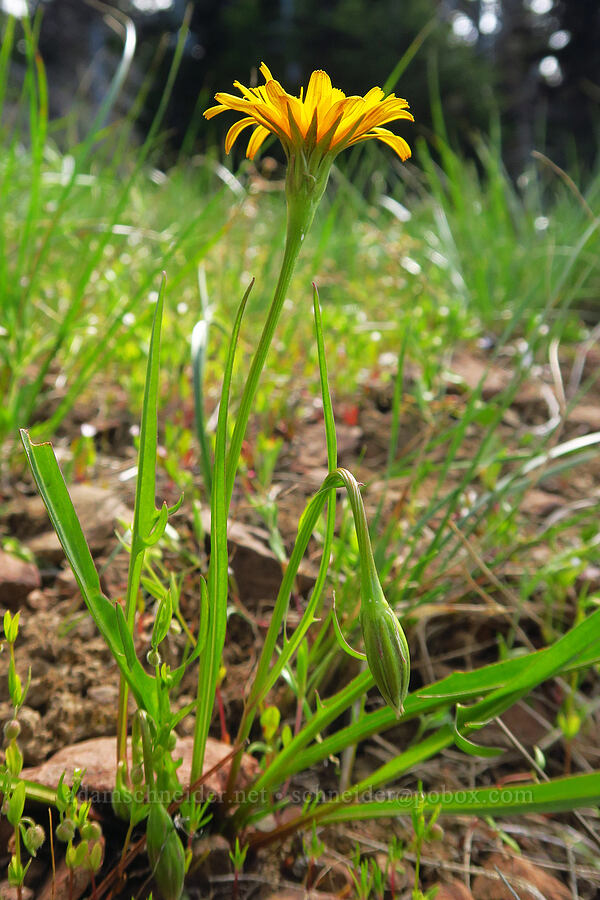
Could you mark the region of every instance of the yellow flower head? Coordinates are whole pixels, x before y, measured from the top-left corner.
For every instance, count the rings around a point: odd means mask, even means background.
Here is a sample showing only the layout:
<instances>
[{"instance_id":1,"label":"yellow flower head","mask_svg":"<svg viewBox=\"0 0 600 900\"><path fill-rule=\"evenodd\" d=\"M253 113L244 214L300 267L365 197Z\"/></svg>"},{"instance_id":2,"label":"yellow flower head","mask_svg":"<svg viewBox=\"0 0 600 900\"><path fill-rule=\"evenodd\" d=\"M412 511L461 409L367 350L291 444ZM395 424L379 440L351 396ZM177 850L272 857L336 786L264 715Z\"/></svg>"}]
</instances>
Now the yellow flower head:
<instances>
[{"instance_id":1,"label":"yellow flower head","mask_svg":"<svg viewBox=\"0 0 600 900\"><path fill-rule=\"evenodd\" d=\"M402 161L411 156L410 148L405 140L382 126L398 119L413 120L407 101L392 94L386 96L381 88L375 86L364 96L346 96L341 90L332 87L330 78L324 71L318 70L311 75L306 93L301 89L299 97L291 96L272 76L264 62L260 68L266 84L250 89L235 81L234 85L241 93L240 97L225 93L218 93L214 96L219 105L211 107L204 114L208 119L229 109L241 113L245 116L230 128L226 137L225 148L228 153L244 128L253 126L254 130L247 146L247 157L252 159L270 132L279 138L289 160L293 158L301 150L309 170L314 170L324 158L331 159L346 147L372 139L380 140L392 147Z\"/></svg>"}]
</instances>

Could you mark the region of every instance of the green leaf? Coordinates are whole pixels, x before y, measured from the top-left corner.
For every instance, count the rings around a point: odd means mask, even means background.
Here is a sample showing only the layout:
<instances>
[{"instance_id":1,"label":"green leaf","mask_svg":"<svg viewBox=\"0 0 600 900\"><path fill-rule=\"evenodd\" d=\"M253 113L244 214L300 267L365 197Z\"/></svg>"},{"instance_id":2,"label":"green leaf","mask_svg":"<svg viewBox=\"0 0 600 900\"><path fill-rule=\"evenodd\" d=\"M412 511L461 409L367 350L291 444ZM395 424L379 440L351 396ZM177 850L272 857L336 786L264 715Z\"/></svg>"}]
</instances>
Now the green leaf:
<instances>
[{"instance_id":1,"label":"green leaf","mask_svg":"<svg viewBox=\"0 0 600 900\"><path fill-rule=\"evenodd\" d=\"M207 627L204 652L200 658L198 681L198 700L191 775L191 783L195 782L201 775L207 738L213 709L219 667L221 660L227 621L228 563L227 536L227 516L229 504L226 463L226 445L231 379L242 319L250 293L254 284L253 279L243 297L237 312L232 332L223 378L216 436L211 502L211 554L209 567Z\"/></svg>"},{"instance_id":2,"label":"green leaf","mask_svg":"<svg viewBox=\"0 0 600 900\"><path fill-rule=\"evenodd\" d=\"M212 462L204 408L204 373L207 350L210 321L207 310L204 310L204 316L196 324L192 332L191 345L195 414L196 432L201 453L201 460L205 491L209 497L212 491ZM201 292L201 298L205 294Z\"/></svg>"},{"instance_id":3,"label":"green leaf","mask_svg":"<svg viewBox=\"0 0 600 900\"><path fill-rule=\"evenodd\" d=\"M432 813L441 806L441 815L490 815L543 814L564 812L588 806L596 806L600 801L600 773L594 772L549 781L539 784L524 784L499 787L475 789L467 788L455 791L430 791L424 794L415 794L382 801L362 803L333 810L318 818L321 825L339 821L347 821L388 816L407 815L422 802L423 813Z\"/></svg>"},{"instance_id":4,"label":"green leaf","mask_svg":"<svg viewBox=\"0 0 600 900\"><path fill-rule=\"evenodd\" d=\"M8 803L7 818L10 823L13 827L17 826L23 814L26 795L26 784L21 780L15 787Z\"/></svg>"},{"instance_id":5,"label":"green leaf","mask_svg":"<svg viewBox=\"0 0 600 900\"><path fill-rule=\"evenodd\" d=\"M166 637L169 631L171 623L173 608L171 592L169 589L160 602L154 623L151 641L152 647L157 648Z\"/></svg>"},{"instance_id":6,"label":"green leaf","mask_svg":"<svg viewBox=\"0 0 600 900\"><path fill-rule=\"evenodd\" d=\"M107 644L118 666L140 705L155 718L157 712L155 694L154 679L146 673L135 656L131 657L133 645L131 638L125 643L119 630L115 613L116 608L122 613L120 606L113 604L102 593L98 576L80 524L50 443L33 444L26 430L20 430L21 437L38 489L46 507L50 518L76 579L87 607L95 623Z\"/></svg>"},{"instance_id":7,"label":"green leaf","mask_svg":"<svg viewBox=\"0 0 600 900\"><path fill-rule=\"evenodd\" d=\"M386 708L363 714L358 720L319 741L313 740L369 689L374 683L370 672L363 672L337 693L323 703L305 726L271 763L268 769L253 786L257 790L267 790L294 774L343 751L347 747L396 725L397 719L392 709ZM533 664L543 680L543 673L552 670L556 644L534 653L482 667L470 672L458 672L408 695L404 705L403 721L450 708L456 704L490 695L497 691L504 692L505 709L512 703L511 691ZM367 778L364 784L374 786L398 777L412 767L452 744L455 738L454 727L446 725L416 747L404 752ZM567 658L573 650L575 655L563 663L562 672L586 668L600 660L600 643L597 634L599 610L565 636L577 632L575 643L589 643L586 648L578 651L571 645ZM474 719L474 707L470 707L470 724ZM534 686L530 671L527 680Z\"/></svg>"},{"instance_id":8,"label":"green leaf","mask_svg":"<svg viewBox=\"0 0 600 900\"><path fill-rule=\"evenodd\" d=\"M157 454L158 434L159 359L161 329L166 279L164 272L156 306L149 350L140 431L136 493L132 531L132 558L145 547L162 537L169 513L165 504L157 511L155 503L156 461ZM131 627L130 616L126 615L128 622Z\"/></svg>"}]
</instances>

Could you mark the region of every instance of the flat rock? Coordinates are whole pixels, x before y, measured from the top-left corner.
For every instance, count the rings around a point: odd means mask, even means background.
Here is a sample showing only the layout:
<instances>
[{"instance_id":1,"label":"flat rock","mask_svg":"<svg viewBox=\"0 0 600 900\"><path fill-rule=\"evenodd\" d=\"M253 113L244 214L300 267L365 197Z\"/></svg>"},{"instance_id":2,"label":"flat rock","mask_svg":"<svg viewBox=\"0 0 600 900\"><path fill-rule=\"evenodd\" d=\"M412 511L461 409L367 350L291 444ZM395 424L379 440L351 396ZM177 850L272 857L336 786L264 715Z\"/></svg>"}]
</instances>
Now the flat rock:
<instances>
[{"instance_id":1,"label":"flat rock","mask_svg":"<svg viewBox=\"0 0 600 900\"><path fill-rule=\"evenodd\" d=\"M69 492L90 549L95 556L116 542L115 531L119 526L119 520L132 521L133 513L121 500L118 495L110 490L99 486L86 484L74 484L69 487ZM36 495L21 500L9 509L9 523L12 530L16 535L23 538L25 543L35 555L54 563L59 563L64 557L60 543L50 524L45 506L40 496Z\"/></svg>"},{"instance_id":2,"label":"flat rock","mask_svg":"<svg viewBox=\"0 0 600 900\"><path fill-rule=\"evenodd\" d=\"M485 358L479 358L469 353L459 352L452 359L451 369L452 373L460 378L469 390L474 390L482 383L482 396L484 400L490 399L499 394L507 387L511 380L512 374L510 367L504 367ZM451 383L449 390L456 389Z\"/></svg>"},{"instance_id":3,"label":"flat rock","mask_svg":"<svg viewBox=\"0 0 600 900\"><path fill-rule=\"evenodd\" d=\"M531 862L520 857L508 857L500 853L496 853L487 858L484 867L492 872L501 872L509 885L499 880L479 875L474 879L472 887L474 896L481 900L513 900L515 894L522 900L537 900L540 895L555 900L568 900L572 896L570 890L552 874Z\"/></svg>"},{"instance_id":4,"label":"flat rock","mask_svg":"<svg viewBox=\"0 0 600 900\"><path fill-rule=\"evenodd\" d=\"M74 768L85 769L82 787L94 802L108 802L115 788L116 746L115 737L100 737L81 742L63 748L41 765L23 769L22 777L49 787L55 787L64 772L66 782L71 783ZM179 778L183 786L189 785L192 757L193 737L178 737L174 757L183 759L178 771ZM208 772L226 758L233 748L229 745L208 737L205 755L203 772ZM207 778L203 785L204 791L219 795L224 791L230 767L229 761ZM259 773L258 761L244 753L240 773L240 784L247 783Z\"/></svg>"},{"instance_id":5,"label":"flat rock","mask_svg":"<svg viewBox=\"0 0 600 900\"><path fill-rule=\"evenodd\" d=\"M51 874L38 894L36 900L54 900L71 896L73 900L77 900L86 892L91 881L91 876L88 870L81 868L74 869L72 882L70 884L71 872L66 865L64 857L57 865L55 876ZM100 838L103 849L102 855L104 858L104 838Z\"/></svg>"},{"instance_id":6,"label":"flat rock","mask_svg":"<svg viewBox=\"0 0 600 900\"><path fill-rule=\"evenodd\" d=\"M265 598L272 598L276 596L283 576L282 566L268 544L269 534L265 529L228 518L228 549L231 567L235 576L240 598L244 603ZM298 584L301 591L306 592L314 585L315 577L304 559L298 570ZM207 550L210 543L211 516L209 509L203 509L201 515L202 524L206 534Z\"/></svg>"},{"instance_id":7,"label":"flat rock","mask_svg":"<svg viewBox=\"0 0 600 900\"><path fill-rule=\"evenodd\" d=\"M17 900L18 896L18 888L9 884L8 880L0 881L0 900ZM21 896L22 900L32 900L34 895L32 890L25 886L23 886Z\"/></svg>"},{"instance_id":8,"label":"flat rock","mask_svg":"<svg viewBox=\"0 0 600 900\"><path fill-rule=\"evenodd\" d=\"M22 606L29 593L40 588L41 584L40 574L36 565L0 550L0 606L16 611Z\"/></svg>"},{"instance_id":9,"label":"flat rock","mask_svg":"<svg viewBox=\"0 0 600 900\"><path fill-rule=\"evenodd\" d=\"M473 894L471 892L464 883L455 880L445 884L438 885L437 893L435 894L436 900L474 900Z\"/></svg>"}]
</instances>

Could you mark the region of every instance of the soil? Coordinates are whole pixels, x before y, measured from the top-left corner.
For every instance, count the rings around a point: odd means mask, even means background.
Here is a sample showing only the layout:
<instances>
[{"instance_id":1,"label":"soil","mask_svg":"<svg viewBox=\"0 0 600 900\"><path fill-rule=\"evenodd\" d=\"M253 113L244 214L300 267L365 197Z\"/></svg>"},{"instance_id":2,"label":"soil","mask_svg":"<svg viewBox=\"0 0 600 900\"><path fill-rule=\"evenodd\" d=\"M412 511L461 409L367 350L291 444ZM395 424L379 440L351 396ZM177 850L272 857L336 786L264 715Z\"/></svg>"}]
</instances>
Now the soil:
<instances>
[{"instance_id":1,"label":"soil","mask_svg":"<svg viewBox=\"0 0 600 900\"><path fill-rule=\"evenodd\" d=\"M25 767L38 767L75 743L114 736L118 670L91 622L27 470L18 471L1 483L0 534L32 552L28 560L0 553L0 606L22 613L16 653L19 673L32 672L26 704L19 713ZM457 898L592 898L600 895L599 838L573 814L497 821L468 818L443 820L443 840L426 844L421 861L422 888L439 885L438 900ZM307 856L310 834L249 856L236 882L226 840L208 831L194 846L194 872L185 884L189 897L248 898L359 897L350 872L355 849L387 874L386 898L409 897L416 863L411 822L398 819L324 828L318 836L324 847L316 861ZM54 447L73 475L70 490L108 597L123 598L127 577L127 556L114 535L131 518L135 486L129 417L124 411L109 423L96 420L90 406L77 408ZM269 544L269 533L241 491L233 500L230 534L233 608L224 657L226 676L220 690L224 716L215 715L212 730L217 755L227 753L228 736L236 733L244 696L281 576L281 564ZM486 583L484 603L477 584L465 584L465 560L456 565L456 593L434 607L420 607L409 633L415 682L435 680L455 669L468 669L497 659L497 635L505 626L506 594L523 572L510 567L495 573L506 589ZM363 483L367 510L375 510L383 494L384 517L402 514L407 480L382 481L392 420L390 384L375 377L360 396L342 401L337 407L339 458ZM569 746L554 724L562 697L560 685L551 682L503 716L504 727L530 752L535 745L544 751L548 774L597 769L600 726L597 715L598 679L592 672L585 686L591 714ZM278 435L284 440L271 486L284 545L290 549L301 510L327 472L323 424L318 407ZM439 425L458 416L489 365L482 397L492 399L512 378L509 348L492 364L485 351L459 350L444 395L433 403L428 421L408 395L403 409L399 454L418 446ZM498 725L488 727L487 739L508 748L499 760L469 758L452 749L411 774L404 787L464 786L507 783L531 777L531 763ZM597 454L584 466L527 491L520 506L524 524L532 533L564 510L597 500L600 464ZM543 365L520 388L499 429L498 438L509 450L526 428L543 429L554 413L556 386L549 368ZM360 747L354 768L358 778L394 755L413 732L405 726L370 739ZM600 389L593 384L583 400L574 406L562 428L561 441L600 430ZM106 803L92 807L106 837L99 887L114 868L124 831ZM183 566L182 555L165 549L164 562L183 573L182 612L192 622L198 617L199 577L196 565ZM50 899L53 892L48 841L28 873L24 895ZM209 546L196 540L190 505L186 503L171 520L185 549L205 567ZM96 452L92 464L79 468L71 450L82 420L95 425ZM130 866L124 898L148 896L150 871L142 852ZM112 751L112 742L96 741L85 760L89 783L94 784ZM296 599L299 609L314 580L318 561L310 552L304 562ZM545 643L536 607L519 621L532 646ZM0 655L0 723L12 717L7 690L7 653ZM332 776L325 765L303 774L302 788L326 788ZM148 648L153 616L146 611L138 617L136 634L140 655ZM178 488L162 469L157 493L170 504L177 500ZM70 896L56 843L55 898ZM10 852L10 828L0 825L0 871L5 871ZM543 566L553 550L541 544L522 565ZM580 577L588 582L590 594L599 589L600 568L589 565ZM406 845L402 859L393 867L387 850L393 836ZM194 679L185 677L177 702L182 707L194 697ZM252 492L252 439L245 447L245 487ZM583 378L596 372L600 357L591 350L585 362ZM275 695L284 719L292 713L288 697L282 689ZM188 716L178 730L184 745L194 725ZM74 889L73 897L93 896L85 882ZM435 488L434 478L418 487L424 498ZM33 809L35 819L47 827L47 811ZM184 464L196 477L198 461L191 456ZM464 452L475 452L478 435L474 432ZM173 662L177 657L178 639L169 639ZM42 781L42 768L33 768L27 776ZM0 897L17 896L5 885L0 885ZM50 767L49 783L56 779L56 767Z\"/></svg>"}]
</instances>

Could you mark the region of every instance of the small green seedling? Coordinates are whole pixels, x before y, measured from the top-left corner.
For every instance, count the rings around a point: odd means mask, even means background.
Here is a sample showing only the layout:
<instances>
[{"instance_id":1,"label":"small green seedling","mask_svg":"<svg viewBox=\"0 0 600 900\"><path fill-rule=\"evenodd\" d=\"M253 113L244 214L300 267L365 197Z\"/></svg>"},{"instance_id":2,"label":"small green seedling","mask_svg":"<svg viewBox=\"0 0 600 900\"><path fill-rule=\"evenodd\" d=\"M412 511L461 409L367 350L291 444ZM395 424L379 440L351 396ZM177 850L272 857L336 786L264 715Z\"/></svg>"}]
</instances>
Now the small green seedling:
<instances>
[{"instance_id":1,"label":"small green seedling","mask_svg":"<svg viewBox=\"0 0 600 900\"><path fill-rule=\"evenodd\" d=\"M17 896L20 900L26 875L31 863L31 858L24 865L22 857L22 846L32 858L44 843L45 837L44 829L29 817L24 815L26 798L26 783L20 779L23 763L23 756L18 741L21 731L18 715L26 697L31 677L30 669L25 687L17 673L14 648L18 635L20 612L13 615L7 610L3 619L4 636L9 649L9 661L8 680L9 694L13 707L13 716L4 726L5 768L0 773L0 789L3 797L2 810L13 829L14 841L14 851L8 865L8 882L17 889Z\"/></svg>"},{"instance_id":2,"label":"small green seedling","mask_svg":"<svg viewBox=\"0 0 600 900\"><path fill-rule=\"evenodd\" d=\"M239 896L239 876L243 870L244 865L248 849L248 845L240 846L239 838L236 836L234 847L229 853L229 857L232 863L234 870L233 897L236 900Z\"/></svg>"}]
</instances>

